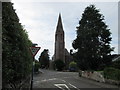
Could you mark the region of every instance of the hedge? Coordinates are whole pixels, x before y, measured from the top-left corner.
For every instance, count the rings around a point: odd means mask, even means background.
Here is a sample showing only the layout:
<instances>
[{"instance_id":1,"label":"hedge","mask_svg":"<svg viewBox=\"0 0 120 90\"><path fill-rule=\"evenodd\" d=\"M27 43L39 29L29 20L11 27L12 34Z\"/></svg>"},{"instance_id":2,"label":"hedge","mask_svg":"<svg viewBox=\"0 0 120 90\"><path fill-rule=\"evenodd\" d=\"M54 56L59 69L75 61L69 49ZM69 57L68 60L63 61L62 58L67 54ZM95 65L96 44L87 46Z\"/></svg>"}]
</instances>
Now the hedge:
<instances>
[{"instance_id":1,"label":"hedge","mask_svg":"<svg viewBox=\"0 0 120 90\"><path fill-rule=\"evenodd\" d=\"M110 79L119 81L120 79L120 69L117 69L112 67L108 67L104 69L104 76L106 79Z\"/></svg>"}]
</instances>

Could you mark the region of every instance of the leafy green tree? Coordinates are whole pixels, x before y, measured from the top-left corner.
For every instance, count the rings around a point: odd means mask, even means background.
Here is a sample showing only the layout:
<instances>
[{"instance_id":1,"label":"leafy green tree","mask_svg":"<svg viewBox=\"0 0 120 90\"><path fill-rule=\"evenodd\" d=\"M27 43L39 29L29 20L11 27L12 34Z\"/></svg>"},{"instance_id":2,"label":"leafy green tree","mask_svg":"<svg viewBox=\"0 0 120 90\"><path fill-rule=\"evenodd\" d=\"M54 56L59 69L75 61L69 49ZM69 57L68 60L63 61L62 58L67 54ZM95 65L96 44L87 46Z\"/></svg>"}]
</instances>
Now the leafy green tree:
<instances>
[{"instance_id":1,"label":"leafy green tree","mask_svg":"<svg viewBox=\"0 0 120 90\"><path fill-rule=\"evenodd\" d=\"M75 56L79 67L83 70L90 69L96 70L101 64L106 64L112 60L109 57L110 54L111 56L111 51L113 51L113 48L110 47L110 43L112 39L111 36L110 28L109 30L108 27L105 23L104 21L104 17L100 12L94 5L89 5L91 6L86 7L83 14L82 13L82 17L80 21L79 22L79 26L75 28L77 28L77 37L73 42L72 44L73 48L77 50L77 52L72 56Z\"/></svg>"},{"instance_id":2,"label":"leafy green tree","mask_svg":"<svg viewBox=\"0 0 120 90\"><path fill-rule=\"evenodd\" d=\"M70 71L76 71L77 69L77 63L73 61L69 63L69 67Z\"/></svg>"},{"instance_id":3,"label":"leafy green tree","mask_svg":"<svg viewBox=\"0 0 120 90\"><path fill-rule=\"evenodd\" d=\"M28 35L26 31L20 23L19 24L19 19L13 7L13 4L10 2L3 2L2 5L2 84L3 86L1 87L6 88L8 84L9 86L10 87L15 88L19 88L19 84L21 83L23 79L26 79L31 72L32 66L32 57L29 50L29 46L33 45L32 44L28 37Z\"/></svg>"},{"instance_id":4,"label":"leafy green tree","mask_svg":"<svg viewBox=\"0 0 120 90\"><path fill-rule=\"evenodd\" d=\"M54 61L55 67L55 69L59 70L57 71L62 71L64 69L65 65L65 63L61 60L59 59Z\"/></svg>"},{"instance_id":5,"label":"leafy green tree","mask_svg":"<svg viewBox=\"0 0 120 90\"><path fill-rule=\"evenodd\" d=\"M48 49L44 49L39 58L39 61L41 65L40 64L41 68L49 68L49 59L50 61L49 56L49 50Z\"/></svg>"}]
</instances>

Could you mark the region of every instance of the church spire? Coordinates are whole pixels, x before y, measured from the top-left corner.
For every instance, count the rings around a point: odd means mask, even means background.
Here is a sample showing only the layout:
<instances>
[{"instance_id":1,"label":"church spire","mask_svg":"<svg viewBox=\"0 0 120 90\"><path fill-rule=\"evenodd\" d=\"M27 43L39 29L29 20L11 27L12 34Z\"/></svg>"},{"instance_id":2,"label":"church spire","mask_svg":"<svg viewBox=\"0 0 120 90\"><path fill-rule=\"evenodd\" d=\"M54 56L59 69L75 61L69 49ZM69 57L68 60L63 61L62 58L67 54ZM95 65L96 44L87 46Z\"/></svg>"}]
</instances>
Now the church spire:
<instances>
[{"instance_id":1,"label":"church spire","mask_svg":"<svg viewBox=\"0 0 120 90\"><path fill-rule=\"evenodd\" d=\"M64 63L65 61L65 47L64 36L64 32L62 24L61 14L59 13L58 21L56 29L55 38L55 53L54 60L63 60Z\"/></svg>"},{"instance_id":2,"label":"church spire","mask_svg":"<svg viewBox=\"0 0 120 90\"><path fill-rule=\"evenodd\" d=\"M61 14L59 12L59 16L57 26L57 31L63 31L63 27L62 23Z\"/></svg>"}]
</instances>

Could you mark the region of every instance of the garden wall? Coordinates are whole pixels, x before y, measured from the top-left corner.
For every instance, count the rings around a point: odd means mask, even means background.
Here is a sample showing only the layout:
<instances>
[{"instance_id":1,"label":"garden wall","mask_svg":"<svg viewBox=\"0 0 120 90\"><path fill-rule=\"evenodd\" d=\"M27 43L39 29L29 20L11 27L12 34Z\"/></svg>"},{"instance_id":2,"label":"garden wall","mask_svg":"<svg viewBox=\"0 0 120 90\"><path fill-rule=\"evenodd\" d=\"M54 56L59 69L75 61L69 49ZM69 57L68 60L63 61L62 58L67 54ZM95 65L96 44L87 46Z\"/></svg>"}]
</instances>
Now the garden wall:
<instances>
[{"instance_id":1,"label":"garden wall","mask_svg":"<svg viewBox=\"0 0 120 90\"><path fill-rule=\"evenodd\" d=\"M83 77L94 80L100 82L113 84L120 85L120 81L113 80L109 79L105 79L102 73L103 72L92 71L94 72L90 71L79 71L79 76Z\"/></svg>"}]
</instances>

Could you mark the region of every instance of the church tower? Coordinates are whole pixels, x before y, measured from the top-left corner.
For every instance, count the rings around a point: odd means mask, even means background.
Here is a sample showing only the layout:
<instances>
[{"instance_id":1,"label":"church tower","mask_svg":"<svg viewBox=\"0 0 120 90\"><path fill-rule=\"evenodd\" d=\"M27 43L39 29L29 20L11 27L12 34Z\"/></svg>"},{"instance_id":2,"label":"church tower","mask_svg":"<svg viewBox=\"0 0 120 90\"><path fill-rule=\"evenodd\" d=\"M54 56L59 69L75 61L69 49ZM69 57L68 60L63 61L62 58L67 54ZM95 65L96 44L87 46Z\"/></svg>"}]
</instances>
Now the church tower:
<instances>
[{"instance_id":1,"label":"church tower","mask_svg":"<svg viewBox=\"0 0 120 90\"><path fill-rule=\"evenodd\" d=\"M55 49L54 60L58 60L59 59L63 61L64 63L65 61L65 47L64 36L64 32L62 24L61 14L59 14L58 22L57 25L55 35Z\"/></svg>"}]
</instances>

